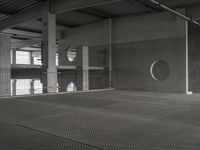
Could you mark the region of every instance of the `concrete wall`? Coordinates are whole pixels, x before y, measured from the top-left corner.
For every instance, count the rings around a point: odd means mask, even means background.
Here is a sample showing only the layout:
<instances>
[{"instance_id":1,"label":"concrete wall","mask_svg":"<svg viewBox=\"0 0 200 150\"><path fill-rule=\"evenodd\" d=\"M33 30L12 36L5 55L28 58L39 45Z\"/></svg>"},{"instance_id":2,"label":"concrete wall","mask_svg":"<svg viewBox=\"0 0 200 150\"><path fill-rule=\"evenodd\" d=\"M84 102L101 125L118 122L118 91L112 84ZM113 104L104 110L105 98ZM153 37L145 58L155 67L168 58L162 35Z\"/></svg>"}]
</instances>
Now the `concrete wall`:
<instances>
[{"instance_id":1,"label":"concrete wall","mask_svg":"<svg viewBox=\"0 0 200 150\"><path fill-rule=\"evenodd\" d=\"M114 41L112 58L113 60L112 64L113 66L113 87L118 89L158 91L177 92L186 92L186 23L183 21L168 13L159 13L161 14L143 15L135 17L127 17L120 19L115 19L113 22L114 25L113 30L113 43ZM150 73L151 64L158 59L164 60L168 63L170 68L170 72L169 76L166 80L162 81L157 81L153 79Z\"/></svg>"},{"instance_id":2,"label":"concrete wall","mask_svg":"<svg viewBox=\"0 0 200 150\"><path fill-rule=\"evenodd\" d=\"M190 24L189 23L188 34L188 42L189 48L188 52L189 70L189 90L193 92L199 92L200 90L200 28L194 25ZM196 6L195 6L187 8L187 16L188 16L194 19L196 18L200 18L200 10L198 5Z\"/></svg>"},{"instance_id":3,"label":"concrete wall","mask_svg":"<svg viewBox=\"0 0 200 150\"><path fill-rule=\"evenodd\" d=\"M194 91L192 92L199 91L200 89L200 28L192 25L190 25L189 28L189 55L188 53L189 57L189 90Z\"/></svg>"},{"instance_id":4,"label":"concrete wall","mask_svg":"<svg viewBox=\"0 0 200 150\"><path fill-rule=\"evenodd\" d=\"M112 79L112 87L119 89L138 90L155 91L181 92L185 93L187 88L186 63L187 50L186 45L186 22L171 14L167 13L156 13L154 14L122 17L113 19L112 32L112 64L113 68ZM73 29L65 32L65 39L60 42L61 47L65 47L72 45L86 45L90 47L94 50L92 53L97 53L103 46L106 53L108 50L109 39L108 32L108 21L104 21L93 24ZM164 81L156 81L151 77L150 70L152 63L159 59L165 60L168 64L170 68L170 73L168 78ZM96 58L93 62L98 61L98 54ZM96 54L92 54L92 60ZM94 81L94 85L99 84ZM62 55L62 48L60 54ZM107 55L103 57L107 58Z\"/></svg>"},{"instance_id":5,"label":"concrete wall","mask_svg":"<svg viewBox=\"0 0 200 150\"><path fill-rule=\"evenodd\" d=\"M10 84L11 72L10 55L11 41L9 36L3 35L0 34L0 96L10 96Z\"/></svg>"},{"instance_id":6,"label":"concrete wall","mask_svg":"<svg viewBox=\"0 0 200 150\"><path fill-rule=\"evenodd\" d=\"M137 90L153 91L180 92L186 92L186 72L185 65L186 67L185 60L185 38L173 38L169 39L162 39L145 41L137 42L131 42L117 45L113 46L114 51L113 54L113 86L118 89ZM150 70L152 63L158 59L165 60L169 65L170 69L170 73L167 79L163 81L155 81L151 75Z\"/></svg>"},{"instance_id":7,"label":"concrete wall","mask_svg":"<svg viewBox=\"0 0 200 150\"><path fill-rule=\"evenodd\" d=\"M102 46L98 47L90 47L89 50L89 66L92 67L102 67L106 69L100 70L90 70L89 73L89 89L97 89L108 88L108 71L107 67L108 61L107 52L107 47L105 46ZM77 75L77 70L60 70L61 74L58 77L58 82L61 87L62 92L64 90L65 90L68 83L72 82L78 85L77 80L78 80ZM72 62L69 62L66 55L66 48L62 49L60 49L59 54L59 64L63 66L77 66L77 59L75 58L76 59Z\"/></svg>"},{"instance_id":8,"label":"concrete wall","mask_svg":"<svg viewBox=\"0 0 200 150\"><path fill-rule=\"evenodd\" d=\"M92 67L102 67L105 69L101 70L90 70L89 73L89 89L98 89L107 88L109 87L108 83L108 52L109 48L108 44L109 38L108 29L109 31L108 24L108 20L104 20L106 21L99 22L81 27L73 29L68 30L64 33L65 37L66 38L60 41L59 42L59 65L66 66L77 66L78 62L76 58L73 62L69 62L67 58L67 49L71 46L77 47L81 45L84 45L89 46L89 66ZM59 81L59 85L62 85L62 90L65 90L66 86L67 86L68 82L72 82L78 85L77 80L77 72L75 71L65 71L62 73L63 74L58 76ZM77 53L79 53L78 50ZM70 76L68 74L69 72ZM67 84L66 82L67 79Z\"/></svg>"}]
</instances>

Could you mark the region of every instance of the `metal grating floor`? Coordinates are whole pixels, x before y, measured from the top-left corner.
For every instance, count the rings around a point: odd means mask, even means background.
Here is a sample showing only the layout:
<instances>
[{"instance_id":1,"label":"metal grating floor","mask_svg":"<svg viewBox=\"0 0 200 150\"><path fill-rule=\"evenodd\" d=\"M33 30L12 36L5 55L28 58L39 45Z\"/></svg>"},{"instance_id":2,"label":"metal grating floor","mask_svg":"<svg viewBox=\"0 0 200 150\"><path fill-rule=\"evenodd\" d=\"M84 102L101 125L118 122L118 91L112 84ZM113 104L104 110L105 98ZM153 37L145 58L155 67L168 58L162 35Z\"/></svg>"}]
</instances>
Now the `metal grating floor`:
<instances>
[{"instance_id":1,"label":"metal grating floor","mask_svg":"<svg viewBox=\"0 0 200 150\"><path fill-rule=\"evenodd\" d=\"M12 125L6 123L0 122L0 150L75 150L79 149L84 150L98 150L93 147L83 144L78 143L70 140L65 139L51 135L25 128Z\"/></svg>"},{"instance_id":2,"label":"metal grating floor","mask_svg":"<svg viewBox=\"0 0 200 150\"><path fill-rule=\"evenodd\" d=\"M84 93L42 96L7 99L0 101L0 149L7 150L14 149L18 150L29 149L53 149L60 150L64 149L75 150L93 149L118 150L200 150L200 95L190 95L190 96L174 94L159 94L139 92L121 91L100 91L102 92Z\"/></svg>"}]
</instances>

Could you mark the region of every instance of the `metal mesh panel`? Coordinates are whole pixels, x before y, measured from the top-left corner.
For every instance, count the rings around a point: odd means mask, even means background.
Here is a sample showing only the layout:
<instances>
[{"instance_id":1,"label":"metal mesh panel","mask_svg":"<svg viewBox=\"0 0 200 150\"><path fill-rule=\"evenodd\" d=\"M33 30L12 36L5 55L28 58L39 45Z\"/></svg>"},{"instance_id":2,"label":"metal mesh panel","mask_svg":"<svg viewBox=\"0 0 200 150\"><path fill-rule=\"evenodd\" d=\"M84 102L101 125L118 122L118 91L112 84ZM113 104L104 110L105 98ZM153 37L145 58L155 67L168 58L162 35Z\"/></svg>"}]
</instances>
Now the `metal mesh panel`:
<instances>
[{"instance_id":1,"label":"metal mesh panel","mask_svg":"<svg viewBox=\"0 0 200 150\"><path fill-rule=\"evenodd\" d=\"M95 150L96 148L86 145L76 142L58 137L43 133L33 130L21 127L8 124L0 122L0 149L3 150L51 150L77 150Z\"/></svg>"},{"instance_id":2,"label":"metal mesh panel","mask_svg":"<svg viewBox=\"0 0 200 150\"><path fill-rule=\"evenodd\" d=\"M43 96L16 98L0 102L0 121L18 125L18 126L39 132L84 144L96 148L110 150L130 150L134 149L141 150L199 150L200 146L200 127L199 129L200 122L198 118L199 114L199 95L194 95L189 97L182 95L159 94L122 91L104 91L102 92L86 93Z\"/></svg>"}]
</instances>

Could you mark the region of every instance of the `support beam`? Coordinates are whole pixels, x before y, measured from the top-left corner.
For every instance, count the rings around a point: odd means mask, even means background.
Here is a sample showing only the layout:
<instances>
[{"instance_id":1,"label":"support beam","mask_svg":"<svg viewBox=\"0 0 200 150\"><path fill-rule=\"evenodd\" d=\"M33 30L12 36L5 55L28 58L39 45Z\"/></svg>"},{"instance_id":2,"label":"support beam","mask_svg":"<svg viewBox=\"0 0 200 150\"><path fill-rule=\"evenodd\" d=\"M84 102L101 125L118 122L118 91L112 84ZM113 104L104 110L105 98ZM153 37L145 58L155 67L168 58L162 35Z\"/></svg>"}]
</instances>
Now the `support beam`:
<instances>
[{"instance_id":1,"label":"support beam","mask_svg":"<svg viewBox=\"0 0 200 150\"><path fill-rule=\"evenodd\" d=\"M37 33L28 31L25 31L17 29L7 29L2 32L6 34L21 36L23 37L27 37L34 38L32 37L37 38L41 38L41 33Z\"/></svg>"},{"instance_id":2,"label":"support beam","mask_svg":"<svg viewBox=\"0 0 200 150\"><path fill-rule=\"evenodd\" d=\"M19 38L23 37L21 38L25 37L23 38L39 39L37 40L41 39L42 35L43 34L37 31L27 31L26 29L20 28L16 27L18 28L7 29L3 30L2 33L7 34L13 37L21 39ZM66 30L68 27L58 24L56 26L57 31L56 36L57 40L63 39L62 38L62 31ZM42 21L40 20L33 20L35 21L31 21L30 23L27 23L31 25L31 23L38 25L38 26L42 26Z\"/></svg>"},{"instance_id":3,"label":"support beam","mask_svg":"<svg viewBox=\"0 0 200 150\"><path fill-rule=\"evenodd\" d=\"M16 62L16 50L12 50L12 64L14 64L15 66Z\"/></svg>"},{"instance_id":4,"label":"support beam","mask_svg":"<svg viewBox=\"0 0 200 150\"><path fill-rule=\"evenodd\" d=\"M33 51L30 51L30 61L31 65L34 65L34 62Z\"/></svg>"},{"instance_id":5,"label":"support beam","mask_svg":"<svg viewBox=\"0 0 200 150\"><path fill-rule=\"evenodd\" d=\"M38 5L34 7L21 12L14 15L10 17L4 19L0 21L0 31L5 30L3 29L9 28L21 23L29 20L36 19L42 16L42 14L43 4L39 4L41 5Z\"/></svg>"},{"instance_id":6,"label":"support beam","mask_svg":"<svg viewBox=\"0 0 200 150\"><path fill-rule=\"evenodd\" d=\"M10 54L10 37L5 35L0 35L0 96L10 96L11 92L10 91L10 87L11 71Z\"/></svg>"},{"instance_id":7,"label":"support beam","mask_svg":"<svg viewBox=\"0 0 200 150\"><path fill-rule=\"evenodd\" d=\"M160 11L161 9L155 6L154 7L154 3L153 5L150 1L144 0L127 0L130 2L134 4L136 2L142 5L151 11L154 12Z\"/></svg>"},{"instance_id":8,"label":"support beam","mask_svg":"<svg viewBox=\"0 0 200 150\"><path fill-rule=\"evenodd\" d=\"M35 83L34 79L32 79L30 85L31 85L30 88L30 94L33 95L35 94L34 87L34 81Z\"/></svg>"},{"instance_id":9,"label":"support beam","mask_svg":"<svg viewBox=\"0 0 200 150\"><path fill-rule=\"evenodd\" d=\"M70 0L49 0L51 5L50 12L54 14L57 14L73 10L75 10L90 7L101 5L118 2L122 1L124 0L76 0L78 1ZM14 15L1 20L0 21L0 31L4 30L5 29L10 28L24 22L29 20L36 19L40 18L42 15L43 6L47 4L44 2L45 3L38 4L38 5L21 12L18 13Z\"/></svg>"},{"instance_id":10,"label":"support beam","mask_svg":"<svg viewBox=\"0 0 200 150\"><path fill-rule=\"evenodd\" d=\"M13 42L12 45L12 49L20 49L26 47L33 46L31 45L36 45L41 43L41 40L37 39L30 39L26 40L23 41L21 40L22 41Z\"/></svg>"},{"instance_id":11,"label":"support beam","mask_svg":"<svg viewBox=\"0 0 200 150\"><path fill-rule=\"evenodd\" d=\"M108 4L122 1L124 0L75 0L77 1L71 0L55 0L57 1L53 0L49 0L51 1L51 12L54 13L61 13L69 11L74 10L90 7L94 7L95 6Z\"/></svg>"},{"instance_id":12,"label":"support beam","mask_svg":"<svg viewBox=\"0 0 200 150\"><path fill-rule=\"evenodd\" d=\"M43 24L43 33L42 40L43 38L42 47L42 56L43 68L42 66L43 74L42 80L43 86L43 92L46 93L55 93L57 90L57 78L56 59L56 53L57 49L56 44L56 15L49 12L49 6L48 4L44 6L43 11L43 20L42 18Z\"/></svg>"},{"instance_id":13,"label":"support beam","mask_svg":"<svg viewBox=\"0 0 200 150\"><path fill-rule=\"evenodd\" d=\"M17 94L17 81L18 80L14 79L11 86L12 86L12 95L10 96L16 96Z\"/></svg>"},{"instance_id":14,"label":"support beam","mask_svg":"<svg viewBox=\"0 0 200 150\"><path fill-rule=\"evenodd\" d=\"M79 48L78 46L77 61L78 61L77 64L77 68L78 74L77 72L78 77L77 82L78 82L77 84L77 88L80 92L80 90L87 91L89 90L89 48L86 46L80 46Z\"/></svg>"},{"instance_id":15,"label":"support beam","mask_svg":"<svg viewBox=\"0 0 200 150\"><path fill-rule=\"evenodd\" d=\"M80 9L78 10L79 12L87 14L91 16L97 17L102 19L114 17L112 16L111 16L102 12L101 13L98 9L98 11L93 8L83 8L85 9Z\"/></svg>"},{"instance_id":16,"label":"support beam","mask_svg":"<svg viewBox=\"0 0 200 150\"><path fill-rule=\"evenodd\" d=\"M109 19L108 22L109 22L108 27L109 25L109 34L108 32L109 36L109 88L113 87L112 86L112 19Z\"/></svg>"}]
</instances>

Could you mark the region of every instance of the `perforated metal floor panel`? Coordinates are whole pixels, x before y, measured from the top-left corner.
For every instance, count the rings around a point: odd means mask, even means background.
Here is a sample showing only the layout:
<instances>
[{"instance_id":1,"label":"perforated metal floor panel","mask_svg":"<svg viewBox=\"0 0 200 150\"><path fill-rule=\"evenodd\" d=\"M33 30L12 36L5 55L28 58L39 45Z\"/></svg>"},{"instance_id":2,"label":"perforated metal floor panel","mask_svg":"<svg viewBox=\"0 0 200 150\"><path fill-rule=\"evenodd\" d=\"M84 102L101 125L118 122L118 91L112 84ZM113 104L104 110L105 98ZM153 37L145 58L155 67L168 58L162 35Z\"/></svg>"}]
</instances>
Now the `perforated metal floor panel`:
<instances>
[{"instance_id":1,"label":"perforated metal floor panel","mask_svg":"<svg viewBox=\"0 0 200 150\"><path fill-rule=\"evenodd\" d=\"M66 139L47 134L22 127L15 126L0 122L0 150L78 150L99 150L93 147Z\"/></svg>"},{"instance_id":2,"label":"perforated metal floor panel","mask_svg":"<svg viewBox=\"0 0 200 150\"><path fill-rule=\"evenodd\" d=\"M43 96L8 99L0 101L0 119L2 122L15 125L16 130L20 129L29 133L22 136L17 136L20 142L31 143L30 149L34 149L34 145L42 144L47 149L73 149L82 150L86 149L125 150L200 150L200 95L194 95L190 96L170 94L160 94L124 91L104 91L102 92L86 93ZM0 131L5 131L0 136L0 146L4 145L1 141L7 142L11 141L9 145L17 146L12 140L12 135L7 139L6 134L9 130L9 126L4 130L0 124ZM27 140L26 136L30 137ZM39 143L34 141L40 141Z\"/></svg>"}]
</instances>

